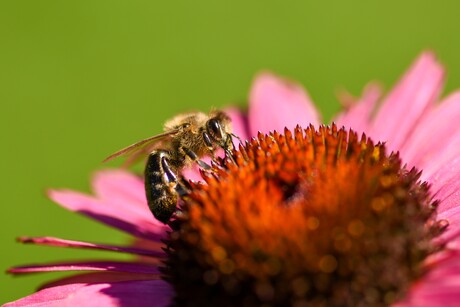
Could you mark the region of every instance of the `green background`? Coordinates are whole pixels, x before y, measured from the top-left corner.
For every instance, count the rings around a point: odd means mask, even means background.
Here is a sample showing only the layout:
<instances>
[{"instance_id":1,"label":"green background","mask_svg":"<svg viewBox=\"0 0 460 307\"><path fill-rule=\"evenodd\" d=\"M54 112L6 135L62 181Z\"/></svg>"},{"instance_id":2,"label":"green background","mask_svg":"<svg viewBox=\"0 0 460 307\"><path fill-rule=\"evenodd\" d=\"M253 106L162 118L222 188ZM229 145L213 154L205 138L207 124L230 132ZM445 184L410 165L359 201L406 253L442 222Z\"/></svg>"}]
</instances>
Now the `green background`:
<instances>
[{"instance_id":1,"label":"green background","mask_svg":"<svg viewBox=\"0 0 460 307\"><path fill-rule=\"evenodd\" d=\"M301 81L306 86L327 120L340 108L334 94L337 89L346 88L357 95L368 81L378 79L388 89L421 51L427 48L435 50L450 72L447 87L448 92L460 86L460 22L458 1L169 1L94 1L24 1L0 1L0 46L1 160L0 268L29 263L43 263L53 260L88 258L121 257L105 253L19 245L14 240L18 235L51 236L96 242L121 243L128 241L127 235L62 209L45 198L44 190L49 187L68 187L89 192L88 178L94 170L102 168L100 161L113 151L132 142L159 132L164 120L179 112L192 109L206 110L231 104L244 106L253 75L265 68ZM61 275L45 274L18 278L0 275L0 303L26 295L42 282Z\"/></svg>"}]
</instances>

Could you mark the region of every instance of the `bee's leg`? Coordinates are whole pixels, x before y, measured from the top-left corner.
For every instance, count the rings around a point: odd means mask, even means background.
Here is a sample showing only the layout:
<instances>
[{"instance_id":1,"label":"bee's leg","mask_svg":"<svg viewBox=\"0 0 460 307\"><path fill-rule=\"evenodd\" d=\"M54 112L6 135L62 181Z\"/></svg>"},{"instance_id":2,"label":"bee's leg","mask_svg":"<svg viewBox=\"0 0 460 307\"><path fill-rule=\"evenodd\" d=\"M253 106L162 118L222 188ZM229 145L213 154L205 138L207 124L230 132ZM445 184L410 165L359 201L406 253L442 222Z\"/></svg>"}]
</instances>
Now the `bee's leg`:
<instances>
[{"instance_id":1,"label":"bee's leg","mask_svg":"<svg viewBox=\"0 0 460 307\"><path fill-rule=\"evenodd\" d=\"M186 196L186 195L190 194L190 190L189 189L185 183L186 182L184 178L180 178L182 179L178 182L177 183L175 187L175 190L180 197Z\"/></svg>"},{"instance_id":2,"label":"bee's leg","mask_svg":"<svg viewBox=\"0 0 460 307\"><path fill-rule=\"evenodd\" d=\"M225 158L227 158L233 162L235 165L236 163L233 156L232 149L235 150L236 150L235 145L234 145L232 136L237 136L231 133L226 135L228 136L227 137L225 141L225 145L222 147L225 153ZM239 138L239 137L236 138L241 141Z\"/></svg>"},{"instance_id":3,"label":"bee's leg","mask_svg":"<svg viewBox=\"0 0 460 307\"><path fill-rule=\"evenodd\" d=\"M211 139L209 135L205 130L202 134L203 139L210 153L212 160L215 161L216 159L215 154L215 150L212 143Z\"/></svg>"},{"instance_id":4,"label":"bee's leg","mask_svg":"<svg viewBox=\"0 0 460 307\"><path fill-rule=\"evenodd\" d=\"M225 157L230 159L233 163L234 164L236 164L236 162L233 157L232 152L229 150L225 150Z\"/></svg>"},{"instance_id":5,"label":"bee's leg","mask_svg":"<svg viewBox=\"0 0 460 307\"><path fill-rule=\"evenodd\" d=\"M239 148L236 148L235 144L234 146L233 139L231 138L236 137L234 138L238 139L239 143L242 145L243 143L240 137L237 135L233 133L230 133L230 137L234 151L235 150Z\"/></svg>"},{"instance_id":6,"label":"bee's leg","mask_svg":"<svg viewBox=\"0 0 460 307\"><path fill-rule=\"evenodd\" d=\"M170 166L169 165L168 160L166 157L162 157L161 160L161 164L163 171L163 182L177 193L181 197L185 195L189 194L189 190L187 188L183 183L183 179L178 179L176 174L172 171Z\"/></svg>"},{"instance_id":7,"label":"bee's leg","mask_svg":"<svg viewBox=\"0 0 460 307\"><path fill-rule=\"evenodd\" d=\"M212 167L207 163L202 160L200 160L196 153L187 148L182 148L182 149L188 157L198 164L201 168L208 171L212 170Z\"/></svg>"},{"instance_id":8,"label":"bee's leg","mask_svg":"<svg viewBox=\"0 0 460 307\"><path fill-rule=\"evenodd\" d=\"M207 132L203 132L202 136L204 141L207 146L210 153L213 161L216 162L215 150L213 146L209 136ZM224 148L225 156L226 157L227 157L235 163L233 157L229 148L232 146L234 150L235 148L232 141L231 135L229 135L226 141L226 143L230 143L222 147L223 150Z\"/></svg>"}]
</instances>

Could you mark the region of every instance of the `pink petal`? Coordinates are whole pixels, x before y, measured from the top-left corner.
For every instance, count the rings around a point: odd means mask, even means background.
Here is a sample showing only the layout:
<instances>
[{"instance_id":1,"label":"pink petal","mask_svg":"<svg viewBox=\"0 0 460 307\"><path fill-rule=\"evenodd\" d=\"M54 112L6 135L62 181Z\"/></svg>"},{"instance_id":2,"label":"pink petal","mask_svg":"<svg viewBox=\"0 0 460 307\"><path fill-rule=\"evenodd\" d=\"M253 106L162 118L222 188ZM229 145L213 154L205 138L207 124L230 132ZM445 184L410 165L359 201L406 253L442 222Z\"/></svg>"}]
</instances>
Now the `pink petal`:
<instances>
[{"instance_id":1,"label":"pink petal","mask_svg":"<svg viewBox=\"0 0 460 307\"><path fill-rule=\"evenodd\" d=\"M38 290L41 290L47 288L65 285L79 283L92 284L97 283L118 282L123 281L146 280L153 280L152 275L150 274L118 272L93 272L89 273L79 273L75 275L69 276L48 282L40 286Z\"/></svg>"},{"instance_id":2,"label":"pink petal","mask_svg":"<svg viewBox=\"0 0 460 307\"><path fill-rule=\"evenodd\" d=\"M457 123L460 116L460 92L455 92L447 97L442 103L429 112L423 117L404 147L401 153L405 160L422 169L433 168L433 162L437 162L442 154L445 154L447 146L453 143L456 136L460 134L460 127ZM452 148L457 150L450 155L452 156L458 156L460 152L460 146Z\"/></svg>"},{"instance_id":3,"label":"pink petal","mask_svg":"<svg viewBox=\"0 0 460 307\"><path fill-rule=\"evenodd\" d=\"M450 223L446 231L435 241L442 243L447 242L459 236L460 232L460 157L459 157L445 164L429 177L425 179L425 173L422 173L422 180L427 180L431 185L431 191L434 198L440 201L438 208L438 219L445 219Z\"/></svg>"},{"instance_id":4,"label":"pink petal","mask_svg":"<svg viewBox=\"0 0 460 307\"><path fill-rule=\"evenodd\" d=\"M445 164L434 173L427 177L426 177L425 173L422 173L422 180L428 181L431 185L431 191L435 199L439 200L440 204L437 211L441 213L447 210L460 206L460 156L455 159L451 160L450 162Z\"/></svg>"},{"instance_id":5,"label":"pink petal","mask_svg":"<svg viewBox=\"0 0 460 307\"><path fill-rule=\"evenodd\" d=\"M61 247L68 247L90 249L102 250L111 251L134 254L153 257L157 258L161 258L165 257L165 253L162 251L156 251L139 248L135 248L119 246L99 244L77 241L67 240L58 238L50 237L20 237L18 240L22 243L30 243L39 245L43 245Z\"/></svg>"},{"instance_id":6,"label":"pink petal","mask_svg":"<svg viewBox=\"0 0 460 307\"><path fill-rule=\"evenodd\" d=\"M377 141L386 141L390 150L398 150L402 148L405 142L414 130L420 118L426 110L432 107L442 88L443 82L444 71L442 67L436 60L434 55L430 52L426 52L421 55L386 98L376 116L370 135Z\"/></svg>"},{"instance_id":7,"label":"pink petal","mask_svg":"<svg viewBox=\"0 0 460 307\"><path fill-rule=\"evenodd\" d=\"M60 286L44 289L27 297L5 305L6 307L21 306L137 306L141 307L146 306L168 306L171 302L173 291L170 285L161 280L151 280L149 281L134 281L107 283L87 284L83 283Z\"/></svg>"},{"instance_id":8,"label":"pink petal","mask_svg":"<svg viewBox=\"0 0 460 307\"><path fill-rule=\"evenodd\" d=\"M187 179L188 180L197 181L201 181L203 180L200 174L198 165L192 165L191 167L187 168L185 168L182 172L183 177ZM210 158L206 157L207 158L203 158L202 160L209 164L211 160Z\"/></svg>"},{"instance_id":9,"label":"pink petal","mask_svg":"<svg viewBox=\"0 0 460 307\"><path fill-rule=\"evenodd\" d=\"M232 129L233 133L240 137L240 138L244 143L244 141L249 139L250 138L249 133L248 120L246 115L244 114L239 110L235 108L227 108L229 109L225 109L225 113L231 118L232 124ZM238 139L234 140L234 145L238 147Z\"/></svg>"},{"instance_id":10,"label":"pink petal","mask_svg":"<svg viewBox=\"0 0 460 307\"><path fill-rule=\"evenodd\" d=\"M370 130L371 121L371 117L377 103L380 97L382 92L381 88L378 84L372 83L365 87L362 96L355 104L351 106L349 110L341 113L333 120L339 127L343 126L352 129L359 134L365 133Z\"/></svg>"},{"instance_id":11,"label":"pink petal","mask_svg":"<svg viewBox=\"0 0 460 307\"><path fill-rule=\"evenodd\" d=\"M440 262L428 272L428 274L415 284L410 291L404 306L458 306L458 302L460 302L460 253L453 253L450 256L445 258L445 261Z\"/></svg>"},{"instance_id":12,"label":"pink petal","mask_svg":"<svg viewBox=\"0 0 460 307\"><path fill-rule=\"evenodd\" d=\"M443 148L439 148L437 153L433 156L431 161L427 162L423 170L425 174L426 172L426 177L431 177L432 174L438 171L438 169L443 168L446 164L450 164L452 160L457 159L460 155L460 133L455 133L451 139L448 144L446 144Z\"/></svg>"},{"instance_id":13,"label":"pink petal","mask_svg":"<svg viewBox=\"0 0 460 307\"><path fill-rule=\"evenodd\" d=\"M444 232L438 237L436 241L439 242L444 243L459 237L460 231L460 206L456 206L458 207L455 207L438 214L438 219L443 219L448 220L449 224L445 232Z\"/></svg>"},{"instance_id":14,"label":"pink petal","mask_svg":"<svg viewBox=\"0 0 460 307\"><path fill-rule=\"evenodd\" d=\"M169 229L167 226L160 225L146 206L145 209L135 208L129 203L117 203L113 204L84 194L68 190L49 190L48 195L51 199L69 210L78 212L106 224L127 232L135 236L141 237L152 240L160 240L165 236L165 231Z\"/></svg>"},{"instance_id":15,"label":"pink petal","mask_svg":"<svg viewBox=\"0 0 460 307\"><path fill-rule=\"evenodd\" d=\"M133 262L98 261L94 261L92 262L79 262L57 263L51 263L43 265L33 265L16 267L8 269L8 272L14 274L21 274L42 272L65 271L102 271L125 272L141 274L147 274L156 275L160 274L157 265L148 264Z\"/></svg>"},{"instance_id":16,"label":"pink petal","mask_svg":"<svg viewBox=\"0 0 460 307\"><path fill-rule=\"evenodd\" d=\"M456 253L460 254L460 240L454 240L447 243L446 248L450 251L454 251Z\"/></svg>"},{"instance_id":17,"label":"pink petal","mask_svg":"<svg viewBox=\"0 0 460 307\"><path fill-rule=\"evenodd\" d=\"M139 177L127 171L120 169L105 169L107 170L102 170L95 173L92 179L92 187L97 197L97 198L105 200L112 203L126 203L135 208L136 209L140 209L142 213L145 213L145 209L147 205L143 180Z\"/></svg>"},{"instance_id":18,"label":"pink petal","mask_svg":"<svg viewBox=\"0 0 460 307\"><path fill-rule=\"evenodd\" d=\"M320 116L317 111L308 94L301 85L294 82L283 79L270 73L265 72L256 76L249 97L249 126L250 136L256 136L258 131L265 133L272 130L283 132L285 127L292 129L298 124L305 127L310 124L317 125L320 123Z\"/></svg>"},{"instance_id":19,"label":"pink petal","mask_svg":"<svg viewBox=\"0 0 460 307\"><path fill-rule=\"evenodd\" d=\"M139 216L147 217L149 223L153 224L155 228L165 229L164 225L153 217L148 207L143 179L129 172L120 169L114 170L106 170L98 171L93 177L92 186L97 198L104 200L104 202L109 203L113 207L119 208L118 210L126 211L128 210Z\"/></svg>"}]
</instances>

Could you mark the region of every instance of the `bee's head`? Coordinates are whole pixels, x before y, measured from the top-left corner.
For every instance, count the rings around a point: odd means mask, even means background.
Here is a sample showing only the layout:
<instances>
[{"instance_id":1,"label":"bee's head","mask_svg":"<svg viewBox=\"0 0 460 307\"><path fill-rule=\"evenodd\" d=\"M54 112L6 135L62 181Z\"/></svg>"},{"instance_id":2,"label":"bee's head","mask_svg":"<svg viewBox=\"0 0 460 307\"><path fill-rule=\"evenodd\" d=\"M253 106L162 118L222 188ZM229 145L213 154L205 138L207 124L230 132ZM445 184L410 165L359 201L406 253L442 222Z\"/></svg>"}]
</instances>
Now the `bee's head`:
<instances>
[{"instance_id":1,"label":"bee's head","mask_svg":"<svg viewBox=\"0 0 460 307\"><path fill-rule=\"evenodd\" d=\"M231 119L222 111L216 111L211 114L210 119L206 123L206 131L210 138L212 143L222 148L226 151L230 150L232 147Z\"/></svg>"}]
</instances>

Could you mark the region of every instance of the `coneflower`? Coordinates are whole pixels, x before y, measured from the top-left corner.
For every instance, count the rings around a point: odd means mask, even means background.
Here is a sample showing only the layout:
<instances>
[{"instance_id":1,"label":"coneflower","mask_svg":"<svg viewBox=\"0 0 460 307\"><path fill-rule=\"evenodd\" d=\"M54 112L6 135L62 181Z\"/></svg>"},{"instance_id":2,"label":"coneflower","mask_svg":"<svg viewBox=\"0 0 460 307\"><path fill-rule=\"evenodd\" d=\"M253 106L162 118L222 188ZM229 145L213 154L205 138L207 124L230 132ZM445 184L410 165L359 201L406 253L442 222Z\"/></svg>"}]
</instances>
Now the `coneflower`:
<instances>
[{"instance_id":1,"label":"coneflower","mask_svg":"<svg viewBox=\"0 0 460 307\"><path fill-rule=\"evenodd\" d=\"M374 86L368 87L361 99L346 98L347 108L335 118L335 124L321 126L319 117L305 90L299 85L265 72L258 76L251 91L247 116L234 109L229 110L236 133L248 141L237 146L233 159L219 160L210 172L202 172L202 181L191 183L191 193L181 200L181 213L166 226L155 221L147 208L141 177L119 170L100 171L93 179L94 197L67 190L50 190L49 197L65 207L125 231L138 238L135 246L118 246L80 242L49 237L19 239L25 243L106 250L137 255L133 262L107 261L60 263L18 267L8 270L14 274L53 271L96 271L73 276L44 285L37 293L10 303L5 306L44 305L168 306L386 306L449 306L460 302L460 256L458 248L460 185L460 95L456 92L437 105L444 72L431 53L424 53L380 104L380 91Z\"/></svg>"}]
</instances>

